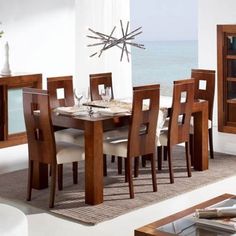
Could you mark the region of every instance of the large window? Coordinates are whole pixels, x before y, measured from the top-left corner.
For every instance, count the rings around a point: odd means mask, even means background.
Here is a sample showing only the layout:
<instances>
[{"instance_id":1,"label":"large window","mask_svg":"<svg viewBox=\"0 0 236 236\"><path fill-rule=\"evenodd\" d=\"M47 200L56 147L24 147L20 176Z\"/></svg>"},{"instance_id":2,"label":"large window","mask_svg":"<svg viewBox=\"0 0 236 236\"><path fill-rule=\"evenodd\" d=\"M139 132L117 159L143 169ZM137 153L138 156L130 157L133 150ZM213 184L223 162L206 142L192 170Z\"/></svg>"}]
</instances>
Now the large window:
<instances>
[{"instance_id":1,"label":"large window","mask_svg":"<svg viewBox=\"0 0 236 236\"><path fill-rule=\"evenodd\" d=\"M181 0L177 1L169 0L151 0L147 1L143 0L131 0L131 25L133 29L142 25L143 33L136 39L143 43L146 49L144 50L132 48L132 75L133 85L137 85L151 83L161 83L161 95L171 95L173 80L189 78L191 73L191 68L198 68L197 61L197 0Z\"/></svg>"}]
</instances>

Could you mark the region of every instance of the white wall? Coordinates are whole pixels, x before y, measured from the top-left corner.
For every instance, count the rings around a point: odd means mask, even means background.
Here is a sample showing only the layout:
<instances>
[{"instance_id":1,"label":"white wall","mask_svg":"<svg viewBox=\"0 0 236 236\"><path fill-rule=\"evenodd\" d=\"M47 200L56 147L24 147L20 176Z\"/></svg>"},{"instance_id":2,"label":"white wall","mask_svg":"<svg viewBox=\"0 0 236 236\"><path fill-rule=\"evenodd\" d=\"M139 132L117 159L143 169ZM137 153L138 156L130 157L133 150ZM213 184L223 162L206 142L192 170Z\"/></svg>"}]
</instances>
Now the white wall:
<instances>
[{"instance_id":1,"label":"white wall","mask_svg":"<svg viewBox=\"0 0 236 236\"><path fill-rule=\"evenodd\" d=\"M199 5L198 10L199 14L198 21L198 56L199 68L212 69L217 70L217 50L216 27L217 24L236 24L236 0L198 0ZM216 77L216 88L214 110L214 124L217 124L217 75Z\"/></svg>"},{"instance_id":2,"label":"white wall","mask_svg":"<svg viewBox=\"0 0 236 236\"><path fill-rule=\"evenodd\" d=\"M43 73L44 77L57 75L72 74L74 73L75 56L75 11L74 0L19 0L0 0L0 21L3 23L0 26L5 32L4 37L0 41L0 71L2 67L3 54L3 45L5 41L9 41L10 53L10 64L12 72L24 72Z\"/></svg>"},{"instance_id":3,"label":"white wall","mask_svg":"<svg viewBox=\"0 0 236 236\"><path fill-rule=\"evenodd\" d=\"M82 89L88 86L88 77L90 73L108 72L112 72L113 76L114 91L116 97L125 97L130 95L132 86L131 79L131 64L124 60L120 63L120 49L112 49L103 54L101 58L96 57L90 58L89 56L96 48L87 49L87 43L95 43L86 37L88 33L88 27L109 34L115 25L119 26L119 20L122 19L125 23L129 18L129 1L125 0L26 0L0 0L0 22L3 22L0 26L4 31L4 36L0 41L0 70L2 70L4 54L3 48L5 41L9 41L10 53L10 65L12 72L24 72L43 73L44 77L70 74L75 75L74 80L74 85ZM120 28L116 28L117 38L121 35Z\"/></svg>"},{"instance_id":4,"label":"white wall","mask_svg":"<svg viewBox=\"0 0 236 236\"><path fill-rule=\"evenodd\" d=\"M87 47L88 44L98 43L98 40L89 39L86 35L94 35L88 31L88 27L99 32L104 33L109 35L115 25L117 27L113 36L117 37L121 37L120 22L121 19L125 24L129 19L129 1L125 0L76 0L76 78L74 81L76 86L84 90L88 87L89 81L89 74L107 72L112 72L112 77L115 97L125 97L130 96L132 91L131 70L131 61L129 64L125 57L121 63L120 60L120 56L121 50L118 48L113 48L104 52L100 58L96 56L90 58L90 55L102 48L100 47Z\"/></svg>"}]
</instances>

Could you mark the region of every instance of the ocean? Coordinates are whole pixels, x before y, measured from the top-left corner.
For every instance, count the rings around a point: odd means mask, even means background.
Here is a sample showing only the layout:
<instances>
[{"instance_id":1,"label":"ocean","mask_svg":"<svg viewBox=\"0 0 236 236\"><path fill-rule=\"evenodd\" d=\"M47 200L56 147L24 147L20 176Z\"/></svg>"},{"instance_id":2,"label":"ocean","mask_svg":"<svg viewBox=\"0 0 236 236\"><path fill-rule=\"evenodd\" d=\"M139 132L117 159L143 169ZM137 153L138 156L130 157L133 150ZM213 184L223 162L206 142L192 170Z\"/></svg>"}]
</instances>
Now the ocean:
<instances>
[{"instance_id":1,"label":"ocean","mask_svg":"<svg viewBox=\"0 0 236 236\"><path fill-rule=\"evenodd\" d=\"M172 95L172 89L173 81L183 79L190 78L192 68L198 68L198 60L197 56L198 48L197 41L150 41L138 42L144 44L145 50L133 47L131 48L132 60L132 78L133 86L136 86L144 84L148 84L159 83L161 87L161 95L170 96Z\"/></svg>"}]
</instances>

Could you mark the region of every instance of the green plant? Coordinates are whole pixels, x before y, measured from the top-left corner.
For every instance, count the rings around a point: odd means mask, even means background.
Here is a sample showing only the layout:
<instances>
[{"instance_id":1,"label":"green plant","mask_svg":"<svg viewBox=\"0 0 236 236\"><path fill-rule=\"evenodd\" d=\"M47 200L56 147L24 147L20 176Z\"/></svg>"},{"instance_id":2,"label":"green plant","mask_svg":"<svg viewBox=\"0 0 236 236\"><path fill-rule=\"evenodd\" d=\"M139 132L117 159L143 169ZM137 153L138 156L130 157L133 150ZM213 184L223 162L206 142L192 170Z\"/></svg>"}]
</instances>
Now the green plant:
<instances>
[{"instance_id":1,"label":"green plant","mask_svg":"<svg viewBox=\"0 0 236 236\"><path fill-rule=\"evenodd\" d=\"M0 33L0 38L1 38L4 32L1 30ZM0 23L1 25L1 21Z\"/></svg>"}]
</instances>

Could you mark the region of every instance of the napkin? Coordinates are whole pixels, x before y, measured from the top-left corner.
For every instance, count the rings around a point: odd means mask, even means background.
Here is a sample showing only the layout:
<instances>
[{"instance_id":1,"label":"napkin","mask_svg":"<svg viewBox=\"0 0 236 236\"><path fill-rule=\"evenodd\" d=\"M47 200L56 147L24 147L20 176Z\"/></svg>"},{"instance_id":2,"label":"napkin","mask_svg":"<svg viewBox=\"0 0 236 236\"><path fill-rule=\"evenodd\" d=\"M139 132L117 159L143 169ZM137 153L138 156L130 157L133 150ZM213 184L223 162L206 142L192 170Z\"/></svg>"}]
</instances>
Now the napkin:
<instances>
[{"instance_id":1,"label":"napkin","mask_svg":"<svg viewBox=\"0 0 236 236\"><path fill-rule=\"evenodd\" d=\"M124 108L118 107L112 107L110 108L104 108L98 109L98 112L103 115L111 115L124 114L124 113L126 114L130 114L130 110Z\"/></svg>"},{"instance_id":2,"label":"napkin","mask_svg":"<svg viewBox=\"0 0 236 236\"><path fill-rule=\"evenodd\" d=\"M55 112L60 114L69 115L74 116L72 115L77 115L81 112L84 112L85 110L85 108L83 107L78 107L74 106L72 107L57 107L55 110Z\"/></svg>"}]
</instances>

